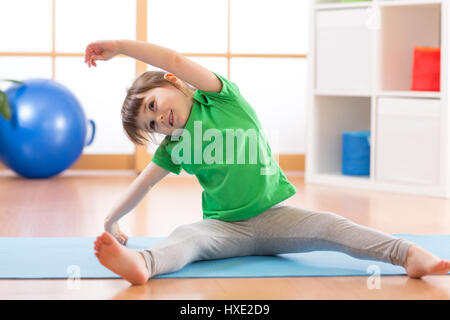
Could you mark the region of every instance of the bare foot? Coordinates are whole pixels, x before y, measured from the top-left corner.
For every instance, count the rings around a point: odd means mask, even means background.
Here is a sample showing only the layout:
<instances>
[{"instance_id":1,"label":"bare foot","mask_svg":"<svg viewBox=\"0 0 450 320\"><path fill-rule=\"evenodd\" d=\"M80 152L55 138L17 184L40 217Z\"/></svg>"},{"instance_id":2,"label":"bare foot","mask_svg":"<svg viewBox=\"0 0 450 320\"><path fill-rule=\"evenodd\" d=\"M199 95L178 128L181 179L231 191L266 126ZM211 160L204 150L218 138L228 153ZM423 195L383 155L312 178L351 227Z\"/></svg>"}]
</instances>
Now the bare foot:
<instances>
[{"instance_id":1,"label":"bare foot","mask_svg":"<svg viewBox=\"0 0 450 320\"><path fill-rule=\"evenodd\" d=\"M416 245L411 245L408 250L407 258L404 267L409 277L414 278L420 278L423 276L433 274L447 274L450 270L450 261L441 259L435 256L429 252L422 248Z\"/></svg>"},{"instance_id":2,"label":"bare foot","mask_svg":"<svg viewBox=\"0 0 450 320\"><path fill-rule=\"evenodd\" d=\"M96 238L95 245L95 254L102 265L119 275L134 285L141 285L146 283L149 278L149 273L143 256L138 252L127 248L119 243L111 234L105 232L100 236Z\"/></svg>"}]
</instances>

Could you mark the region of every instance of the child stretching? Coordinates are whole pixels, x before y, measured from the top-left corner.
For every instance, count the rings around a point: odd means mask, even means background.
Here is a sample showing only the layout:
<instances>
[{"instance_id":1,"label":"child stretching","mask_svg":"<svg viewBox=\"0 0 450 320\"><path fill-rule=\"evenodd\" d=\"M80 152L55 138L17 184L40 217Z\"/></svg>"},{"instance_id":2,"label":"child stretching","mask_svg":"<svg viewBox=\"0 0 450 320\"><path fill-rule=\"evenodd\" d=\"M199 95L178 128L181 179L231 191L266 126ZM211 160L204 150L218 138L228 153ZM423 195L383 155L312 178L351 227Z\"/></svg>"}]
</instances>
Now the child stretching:
<instances>
[{"instance_id":1,"label":"child stretching","mask_svg":"<svg viewBox=\"0 0 450 320\"><path fill-rule=\"evenodd\" d=\"M121 53L169 72L145 72L136 79L127 93L122 110L123 126L129 138L135 143L142 144L155 133L166 135L151 161L131 185L122 199L105 221L105 232L95 240L95 253L100 263L133 284L143 284L156 275L174 272L194 261L252 255L271 255L319 250L335 250L363 259L378 260L405 267L408 276L418 278L428 274L447 274L450 269L450 261L443 260L407 240L356 224L333 213L311 211L283 204L284 200L295 194L296 189L287 179L273 158L271 150L262 132L261 125L254 110L241 95L237 86L220 75L214 73L172 50L145 42L123 40L93 42L86 47L85 62L90 66L96 66L96 60L108 60ZM203 221L177 227L167 239L146 250L139 252L126 248L127 236L119 230L118 220L135 207L148 191L170 172L179 174L182 169L196 176L204 190L202 194ZM261 159L258 163L253 156L257 147ZM234 144L235 135L240 143Z\"/></svg>"}]
</instances>

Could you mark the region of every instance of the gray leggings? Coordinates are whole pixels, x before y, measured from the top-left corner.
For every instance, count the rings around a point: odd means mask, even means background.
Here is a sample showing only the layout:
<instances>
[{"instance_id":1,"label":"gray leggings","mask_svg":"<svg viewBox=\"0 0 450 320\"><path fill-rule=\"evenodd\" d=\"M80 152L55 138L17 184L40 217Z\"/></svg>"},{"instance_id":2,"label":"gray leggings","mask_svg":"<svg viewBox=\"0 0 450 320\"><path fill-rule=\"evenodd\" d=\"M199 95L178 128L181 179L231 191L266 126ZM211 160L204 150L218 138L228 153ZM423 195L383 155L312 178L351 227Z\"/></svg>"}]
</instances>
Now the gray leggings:
<instances>
[{"instance_id":1,"label":"gray leggings","mask_svg":"<svg viewBox=\"0 0 450 320\"><path fill-rule=\"evenodd\" d=\"M329 212L316 212L282 204L279 204L252 218L245 220L233 222L228 222L212 219L203 220L192 224L180 226L173 231L168 238L148 249L141 252L146 262L151 277L161 274L174 272L195 261L227 258L231 257L257 255L270 255L316 251L339 251L360 259L377 260L403 266L406 258L409 246L411 242L364 226L358 225L345 218Z\"/></svg>"}]
</instances>

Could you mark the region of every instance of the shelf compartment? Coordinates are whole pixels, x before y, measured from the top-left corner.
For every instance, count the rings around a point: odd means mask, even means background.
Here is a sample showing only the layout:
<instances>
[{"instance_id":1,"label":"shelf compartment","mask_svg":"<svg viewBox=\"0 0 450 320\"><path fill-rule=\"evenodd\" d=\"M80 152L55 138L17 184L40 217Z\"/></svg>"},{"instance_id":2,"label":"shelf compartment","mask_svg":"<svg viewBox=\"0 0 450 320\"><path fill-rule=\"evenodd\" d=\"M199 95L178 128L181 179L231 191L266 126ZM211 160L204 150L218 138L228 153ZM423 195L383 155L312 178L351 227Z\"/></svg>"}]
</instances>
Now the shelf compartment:
<instances>
[{"instance_id":1,"label":"shelf compartment","mask_svg":"<svg viewBox=\"0 0 450 320\"><path fill-rule=\"evenodd\" d=\"M440 161L440 100L432 99L392 98L379 98L377 109L376 152L375 167L377 181L417 184L426 185L435 185L439 183Z\"/></svg>"},{"instance_id":2,"label":"shelf compartment","mask_svg":"<svg viewBox=\"0 0 450 320\"><path fill-rule=\"evenodd\" d=\"M366 9L357 9L333 10L316 11L316 51L317 53L315 67L315 89L322 91L344 90L349 91L370 91L372 88L372 42L373 36L372 31L366 25L368 17L368 13Z\"/></svg>"},{"instance_id":3,"label":"shelf compartment","mask_svg":"<svg viewBox=\"0 0 450 320\"><path fill-rule=\"evenodd\" d=\"M365 97L322 96L315 96L315 107L316 121L314 124L314 140L312 144L315 162L314 171L318 174L326 174L339 175L342 169L342 133L346 131L370 131L371 125L371 98ZM352 176L340 175L347 178Z\"/></svg>"},{"instance_id":4,"label":"shelf compartment","mask_svg":"<svg viewBox=\"0 0 450 320\"><path fill-rule=\"evenodd\" d=\"M412 78L413 54L415 46L426 47L440 47L441 29L440 31L441 8L440 3L420 4L415 5L381 6L380 58L380 68L381 68L379 84L381 91L410 91Z\"/></svg>"}]
</instances>

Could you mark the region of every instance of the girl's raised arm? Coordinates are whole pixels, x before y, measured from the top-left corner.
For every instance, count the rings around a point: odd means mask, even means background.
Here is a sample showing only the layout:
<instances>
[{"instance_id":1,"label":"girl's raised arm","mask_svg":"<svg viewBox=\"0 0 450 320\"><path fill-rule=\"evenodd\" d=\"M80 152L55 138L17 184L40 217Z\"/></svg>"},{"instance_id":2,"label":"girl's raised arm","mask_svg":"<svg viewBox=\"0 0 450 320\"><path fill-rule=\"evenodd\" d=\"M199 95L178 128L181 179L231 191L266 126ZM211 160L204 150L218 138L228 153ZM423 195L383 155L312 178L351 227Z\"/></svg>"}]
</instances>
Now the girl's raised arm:
<instances>
[{"instance_id":1,"label":"girl's raised arm","mask_svg":"<svg viewBox=\"0 0 450 320\"><path fill-rule=\"evenodd\" d=\"M210 92L220 92L222 87L221 81L216 77L214 73L177 52L171 49L159 46L148 42L133 40L116 40L112 41L99 41L89 44L86 49L85 61L89 66L93 65L96 66L95 60L107 60L120 53L167 71L200 90Z\"/></svg>"}]
</instances>

